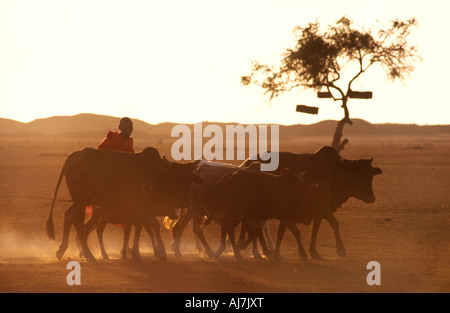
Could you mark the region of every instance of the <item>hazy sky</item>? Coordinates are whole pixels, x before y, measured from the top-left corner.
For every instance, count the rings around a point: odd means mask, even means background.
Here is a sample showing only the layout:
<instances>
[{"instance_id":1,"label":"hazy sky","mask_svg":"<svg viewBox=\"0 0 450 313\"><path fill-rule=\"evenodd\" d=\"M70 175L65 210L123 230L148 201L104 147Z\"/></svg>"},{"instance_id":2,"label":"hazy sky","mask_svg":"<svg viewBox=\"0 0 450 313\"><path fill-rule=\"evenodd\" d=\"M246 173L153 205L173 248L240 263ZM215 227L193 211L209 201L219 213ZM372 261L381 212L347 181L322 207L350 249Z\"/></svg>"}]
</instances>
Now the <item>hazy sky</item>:
<instances>
[{"instance_id":1,"label":"hazy sky","mask_svg":"<svg viewBox=\"0 0 450 313\"><path fill-rule=\"evenodd\" d=\"M319 100L313 92L294 92L274 100L271 105L259 87L245 87L240 84L240 76L250 74L251 60L276 64L281 58L281 53L295 44L293 30L296 25L304 26L313 21L329 24L346 15L358 25L370 26L374 23L384 23L394 18L406 19L415 15L419 23L410 41L416 45L423 60L405 83L387 81L384 72L375 68L355 84L353 90L373 90L374 98L370 100L350 100L349 105L351 117L375 122L431 124L450 124L450 96L449 90L450 56L450 42L447 35L450 30L450 0L411 1L381 1L369 0L345 1L323 0L307 1L267 0L187 1L135 1L58 0L22 1L0 1L0 116L25 122L55 115L72 115L80 113L92 113L136 118L151 123L165 122L192 123L206 120L211 121L250 123L278 123L285 124L312 123L327 119L339 119L344 115L339 105L331 100ZM319 105L319 114L314 116L295 112L296 104Z\"/></svg>"}]
</instances>

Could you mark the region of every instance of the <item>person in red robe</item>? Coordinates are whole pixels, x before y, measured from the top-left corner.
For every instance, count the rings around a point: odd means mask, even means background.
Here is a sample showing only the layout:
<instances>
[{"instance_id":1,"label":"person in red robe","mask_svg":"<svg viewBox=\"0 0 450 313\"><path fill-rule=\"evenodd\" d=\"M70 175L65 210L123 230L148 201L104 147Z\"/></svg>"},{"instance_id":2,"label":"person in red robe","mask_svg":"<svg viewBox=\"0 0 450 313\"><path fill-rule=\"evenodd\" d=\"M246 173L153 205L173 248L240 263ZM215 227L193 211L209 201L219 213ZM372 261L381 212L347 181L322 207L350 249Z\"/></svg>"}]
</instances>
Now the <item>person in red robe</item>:
<instances>
[{"instance_id":1,"label":"person in red robe","mask_svg":"<svg viewBox=\"0 0 450 313\"><path fill-rule=\"evenodd\" d=\"M130 118L125 117L120 120L119 128L120 132L114 131L109 131L103 141L98 145L97 149L104 150L109 150L127 152L134 153L134 147L133 149L134 142L131 136L133 129L133 124Z\"/></svg>"}]
</instances>

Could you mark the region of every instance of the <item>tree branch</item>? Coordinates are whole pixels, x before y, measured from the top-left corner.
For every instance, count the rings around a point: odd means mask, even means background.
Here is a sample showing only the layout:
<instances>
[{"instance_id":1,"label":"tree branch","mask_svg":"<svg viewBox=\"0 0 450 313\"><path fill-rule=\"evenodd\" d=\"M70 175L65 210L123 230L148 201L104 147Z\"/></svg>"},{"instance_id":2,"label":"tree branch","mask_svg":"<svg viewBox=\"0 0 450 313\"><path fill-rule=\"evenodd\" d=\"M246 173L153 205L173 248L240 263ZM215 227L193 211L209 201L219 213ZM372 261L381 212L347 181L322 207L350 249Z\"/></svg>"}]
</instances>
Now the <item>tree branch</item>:
<instances>
[{"instance_id":1,"label":"tree branch","mask_svg":"<svg viewBox=\"0 0 450 313\"><path fill-rule=\"evenodd\" d=\"M347 96L349 96L349 92L352 90L351 87L352 83L363 73L372 65L374 64L374 60L371 60L368 65L364 68L363 65L363 60L365 56L365 54L363 57L360 50L360 56L358 59L360 67L359 72L349 81L347 89Z\"/></svg>"}]
</instances>

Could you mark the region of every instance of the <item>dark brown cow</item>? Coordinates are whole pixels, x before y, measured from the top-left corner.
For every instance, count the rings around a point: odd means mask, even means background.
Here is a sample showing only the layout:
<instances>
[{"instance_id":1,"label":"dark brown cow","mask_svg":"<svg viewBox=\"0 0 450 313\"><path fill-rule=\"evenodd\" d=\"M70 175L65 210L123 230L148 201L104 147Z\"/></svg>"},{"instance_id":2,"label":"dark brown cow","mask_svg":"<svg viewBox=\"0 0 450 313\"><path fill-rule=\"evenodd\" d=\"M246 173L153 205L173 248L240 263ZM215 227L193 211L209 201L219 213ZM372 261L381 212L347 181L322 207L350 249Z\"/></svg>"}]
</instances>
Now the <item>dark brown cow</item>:
<instances>
[{"instance_id":1,"label":"dark brown cow","mask_svg":"<svg viewBox=\"0 0 450 313\"><path fill-rule=\"evenodd\" d=\"M368 203L372 203L376 200L372 187L372 181L374 176L383 173L380 168L371 166L373 159L346 160L339 155L333 147L325 146L314 153L309 153L301 154L286 152L279 152L279 168L272 173L279 174L283 169L288 168L296 173L300 173L304 172L304 178L306 182L317 183L327 183L331 191L331 204L330 211L332 214L324 217L330 224L334 231L336 239L337 251L340 256L345 256L346 252L339 233L339 224L333 213L347 201L350 197L354 197ZM316 248L316 240L321 221L321 219L315 219L313 225L310 247L310 253L313 258L320 258ZM240 167L249 166L256 161L264 163L265 161L258 155L255 160L247 159Z\"/></svg>"},{"instance_id":2,"label":"dark brown cow","mask_svg":"<svg viewBox=\"0 0 450 313\"><path fill-rule=\"evenodd\" d=\"M226 235L228 235L232 244L235 256L238 261L242 259L240 252L235 243L234 230L240 221L256 222L271 219L278 219L280 223L275 252L275 259L280 260L279 251L282 238L287 226L291 230L297 241L300 258L307 259L306 254L302 245L299 231L295 224L300 223L308 224L314 219L324 218L331 214L329 210L331 194L328 185L324 183L318 184L305 183L301 177L288 169L284 169L281 174L277 175L249 170L239 170L223 177L220 183L218 196L220 203L208 219L205 225L213 218L220 221L222 232L222 247L224 247ZM218 254L222 253L219 249Z\"/></svg>"},{"instance_id":3,"label":"dark brown cow","mask_svg":"<svg viewBox=\"0 0 450 313\"><path fill-rule=\"evenodd\" d=\"M83 223L86 205L91 204L102 208L108 220L119 221L123 224L131 224L137 227L145 226L148 231L152 230L156 237L155 255L162 258L166 256L164 247L159 230L160 225L155 216L175 216L174 207L185 204L189 187L193 177L192 173L193 167L185 168L180 164L174 165L161 158L157 150L150 147L139 153L135 154L86 148L72 153L68 156L63 167L58 181L46 226L49 237L54 240L53 211L59 186L64 176L74 205L65 211L63 241L56 255L60 260L68 246L68 240L71 224L75 226L81 245L83 254L88 261L95 261L94 257L87 246ZM138 246L133 246L133 254L138 254ZM135 242L140 238L135 236Z\"/></svg>"}]
</instances>

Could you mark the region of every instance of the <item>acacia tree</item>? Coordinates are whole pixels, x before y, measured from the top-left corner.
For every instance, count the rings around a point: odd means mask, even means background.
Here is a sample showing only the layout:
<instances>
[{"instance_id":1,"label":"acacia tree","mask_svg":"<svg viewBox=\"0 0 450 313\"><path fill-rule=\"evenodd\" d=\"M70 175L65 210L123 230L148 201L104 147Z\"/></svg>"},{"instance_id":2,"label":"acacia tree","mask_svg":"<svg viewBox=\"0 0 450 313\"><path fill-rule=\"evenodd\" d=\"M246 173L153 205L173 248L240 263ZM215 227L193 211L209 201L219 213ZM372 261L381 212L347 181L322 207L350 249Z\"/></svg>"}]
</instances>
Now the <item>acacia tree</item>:
<instances>
[{"instance_id":1,"label":"acacia tree","mask_svg":"<svg viewBox=\"0 0 450 313\"><path fill-rule=\"evenodd\" d=\"M413 62L420 58L415 47L408 44L406 39L417 22L415 18L403 21L397 19L392 21L388 28L376 31L372 28L365 30L353 29L351 20L344 16L333 25L329 25L325 31L321 31L319 22L311 23L306 27L297 26L294 30L297 41L294 49L286 49L279 66L262 65L255 60L252 64L252 71L250 75L240 77L243 85L255 84L261 86L270 97L270 101L283 93L291 91L297 88L303 89L312 89L316 91L327 90L333 100L340 102L344 113L344 118L338 122L332 142L332 145L339 153L348 141L347 138L341 142L342 135L345 124L352 125L347 104L352 94L352 84L370 68L377 64L381 65L390 80L403 79L414 70Z\"/></svg>"}]
</instances>

